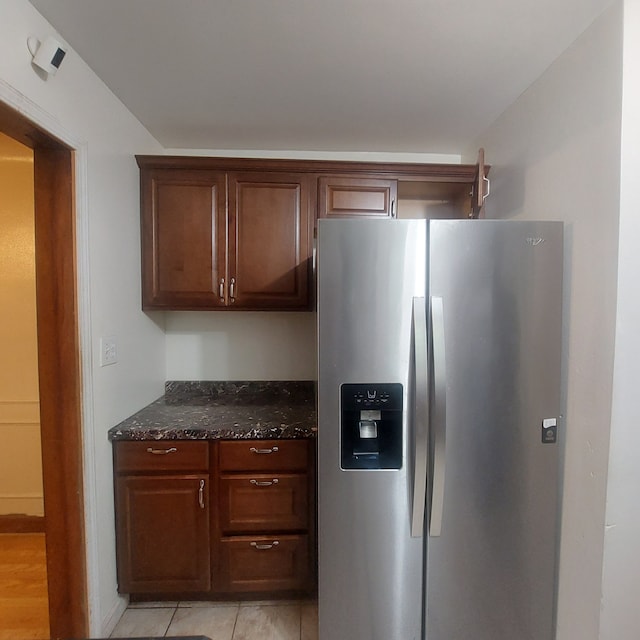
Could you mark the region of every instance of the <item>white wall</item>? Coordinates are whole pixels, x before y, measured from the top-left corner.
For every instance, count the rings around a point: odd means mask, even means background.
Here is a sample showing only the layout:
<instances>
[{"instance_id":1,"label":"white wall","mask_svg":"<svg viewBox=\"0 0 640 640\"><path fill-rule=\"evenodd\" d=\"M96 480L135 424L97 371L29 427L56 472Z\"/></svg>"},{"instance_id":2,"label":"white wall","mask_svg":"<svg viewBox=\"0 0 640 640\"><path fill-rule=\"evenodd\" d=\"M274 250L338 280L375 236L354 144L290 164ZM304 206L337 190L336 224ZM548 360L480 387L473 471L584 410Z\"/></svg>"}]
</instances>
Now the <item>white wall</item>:
<instances>
[{"instance_id":1,"label":"white wall","mask_svg":"<svg viewBox=\"0 0 640 640\"><path fill-rule=\"evenodd\" d=\"M500 218L555 219L566 221L564 365L566 416L564 485L558 605L557 640L595 640L599 635L604 518L612 389L618 235L622 28L622 6L617 2L576 41L476 142L485 147L487 161L491 164L492 194L487 203L487 217ZM611 635L619 640L632 636Z\"/></svg>"},{"instance_id":2,"label":"white wall","mask_svg":"<svg viewBox=\"0 0 640 640\"><path fill-rule=\"evenodd\" d=\"M0 99L17 108L76 148L78 239L80 282L79 295L84 383L84 434L91 636L108 636L112 619L123 605L116 595L115 557L111 447L106 434L109 428L161 394L163 389L165 364L163 324L140 311L139 199L138 172L133 155L137 153L159 153L159 145L71 49L56 76L44 79L34 71L26 44L28 36L44 37L55 32L27 0L2 0L0 27ZM98 344L101 335L117 335L119 363L105 368L98 367Z\"/></svg>"},{"instance_id":3,"label":"white wall","mask_svg":"<svg viewBox=\"0 0 640 640\"><path fill-rule=\"evenodd\" d=\"M222 312L166 312L167 363L166 380L316 380L316 314L311 312Z\"/></svg>"},{"instance_id":4,"label":"white wall","mask_svg":"<svg viewBox=\"0 0 640 640\"><path fill-rule=\"evenodd\" d=\"M638 459L640 448L640 408L637 385L640 378L640 297L638 289L638 275L640 271L640 219L637 206L638 178L640 174L640 79L637 72L640 59L640 4L635 0L625 0L624 5L624 31L620 227L618 274L618 294L613 403L607 499L603 572L603 592L600 640L629 640L637 638L640 631L640 608L637 603L640 592L640 512L638 506L640 483L640 466Z\"/></svg>"}]
</instances>

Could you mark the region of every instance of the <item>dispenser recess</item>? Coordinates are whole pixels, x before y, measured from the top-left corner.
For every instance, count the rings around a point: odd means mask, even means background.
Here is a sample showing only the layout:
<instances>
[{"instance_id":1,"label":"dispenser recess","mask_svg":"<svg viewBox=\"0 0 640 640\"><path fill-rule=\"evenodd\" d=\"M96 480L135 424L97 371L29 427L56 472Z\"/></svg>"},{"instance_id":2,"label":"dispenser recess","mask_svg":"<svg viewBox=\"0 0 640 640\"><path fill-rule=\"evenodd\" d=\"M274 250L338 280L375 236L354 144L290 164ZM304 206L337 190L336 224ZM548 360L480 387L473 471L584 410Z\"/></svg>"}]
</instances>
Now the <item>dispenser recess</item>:
<instances>
[{"instance_id":1,"label":"dispenser recess","mask_svg":"<svg viewBox=\"0 0 640 640\"><path fill-rule=\"evenodd\" d=\"M351 469L400 469L402 465L403 436L402 432L403 390L402 383L372 383L370 384L341 384L341 468L346 470Z\"/></svg>"}]
</instances>

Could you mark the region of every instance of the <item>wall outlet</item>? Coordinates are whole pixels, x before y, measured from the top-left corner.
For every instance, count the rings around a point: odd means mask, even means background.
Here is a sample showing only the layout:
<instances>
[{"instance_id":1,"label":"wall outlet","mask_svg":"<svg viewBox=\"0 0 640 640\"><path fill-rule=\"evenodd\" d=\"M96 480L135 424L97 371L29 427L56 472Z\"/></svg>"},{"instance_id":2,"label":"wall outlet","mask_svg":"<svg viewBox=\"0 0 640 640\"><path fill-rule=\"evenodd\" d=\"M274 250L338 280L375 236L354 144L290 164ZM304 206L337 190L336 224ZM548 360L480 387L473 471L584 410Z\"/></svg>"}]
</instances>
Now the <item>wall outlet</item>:
<instances>
[{"instance_id":1,"label":"wall outlet","mask_svg":"<svg viewBox=\"0 0 640 640\"><path fill-rule=\"evenodd\" d=\"M109 336L100 338L100 366L102 367L117 363L117 345L115 336Z\"/></svg>"}]
</instances>

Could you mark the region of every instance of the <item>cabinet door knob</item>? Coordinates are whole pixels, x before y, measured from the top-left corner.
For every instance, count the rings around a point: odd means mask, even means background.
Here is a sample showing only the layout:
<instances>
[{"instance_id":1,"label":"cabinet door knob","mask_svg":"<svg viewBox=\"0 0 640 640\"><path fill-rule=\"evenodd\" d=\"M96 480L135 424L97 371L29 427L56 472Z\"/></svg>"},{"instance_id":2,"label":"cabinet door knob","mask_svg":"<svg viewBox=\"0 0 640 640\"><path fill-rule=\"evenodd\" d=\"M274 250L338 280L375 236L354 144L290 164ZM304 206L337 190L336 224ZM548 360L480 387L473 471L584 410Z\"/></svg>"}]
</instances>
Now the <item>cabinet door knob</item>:
<instances>
[{"instance_id":1,"label":"cabinet door knob","mask_svg":"<svg viewBox=\"0 0 640 640\"><path fill-rule=\"evenodd\" d=\"M250 542L251 546L258 550L268 550L273 548L279 545L279 542L280 541L276 540L271 543L266 543Z\"/></svg>"},{"instance_id":2,"label":"cabinet door knob","mask_svg":"<svg viewBox=\"0 0 640 640\"><path fill-rule=\"evenodd\" d=\"M276 446L273 447L268 449L258 449L254 447L250 447L250 452L254 453L255 454L269 454L278 452L279 448Z\"/></svg>"},{"instance_id":3,"label":"cabinet door knob","mask_svg":"<svg viewBox=\"0 0 640 640\"><path fill-rule=\"evenodd\" d=\"M200 508L203 509L205 508L204 498L204 494L205 480L203 479L202 478L199 482L198 500Z\"/></svg>"},{"instance_id":4,"label":"cabinet door knob","mask_svg":"<svg viewBox=\"0 0 640 640\"><path fill-rule=\"evenodd\" d=\"M165 449L155 449L151 447L150 447L146 449L146 451L154 455L166 455L172 453L177 452L177 448L173 447L172 447Z\"/></svg>"},{"instance_id":5,"label":"cabinet door knob","mask_svg":"<svg viewBox=\"0 0 640 640\"><path fill-rule=\"evenodd\" d=\"M258 487L263 487L270 486L278 484L279 480L275 478L270 481L260 481L253 479L250 480L250 483Z\"/></svg>"},{"instance_id":6,"label":"cabinet door knob","mask_svg":"<svg viewBox=\"0 0 640 640\"><path fill-rule=\"evenodd\" d=\"M225 279L221 277L219 285L219 296L221 301L224 301L224 289Z\"/></svg>"}]
</instances>

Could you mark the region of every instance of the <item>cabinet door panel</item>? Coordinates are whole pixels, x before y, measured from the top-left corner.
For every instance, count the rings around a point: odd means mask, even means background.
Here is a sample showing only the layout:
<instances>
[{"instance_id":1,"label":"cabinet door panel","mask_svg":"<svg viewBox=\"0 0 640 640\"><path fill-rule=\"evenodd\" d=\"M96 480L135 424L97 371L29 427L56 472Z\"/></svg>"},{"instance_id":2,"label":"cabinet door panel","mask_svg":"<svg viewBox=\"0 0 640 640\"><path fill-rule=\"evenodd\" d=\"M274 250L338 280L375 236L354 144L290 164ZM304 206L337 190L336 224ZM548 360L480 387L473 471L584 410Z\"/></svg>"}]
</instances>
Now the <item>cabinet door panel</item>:
<instances>
[{"instance_id":1,"label":"cabinet door panel","mask_svg":"<svg viewBox=\"0 0 640 640\"><path fill-rule=\"evenodd\" d=\"M319 200L318 217L363 217L388 218L394 216L397 199L397 181L376 178L342 177L319 177Z\"/></svg>"},{"instance_id":2,"label":"cabinet door panel","mask_svg":"<svg viewBox=\"0 0 640 640\"><path fill-rule=\"evenodd\" d=\"M223 533L290 531L308 529L308 487L306 474L275 474L239 474L221 477L219 487L220 525Z\"/></svg>"},{"instance_id":3,"label":"cabinet door panel","mask_svg":"<svg viewBox=\"0 0 640 640\"><path fill-rule=\"evenodd\" d=\"M122 476L117 479L116 493L118 572L119 592L124 593L149 593L207 591L210 586L209 500L207 475L183 476Z\"/></svg>"},{"instance_id":4,"label":"cabinet door panel","mask_svg":"<svg viewBox=\"0 0 640 640\"><path fill-rule=\"evenodd\" d=\"M229 251L230 305L237 308L269 308L300 309L309 307L310 247L310 232L309 179L306 175L275 173L229 174L229 200L230 222Z\"/></svg>"},{"instance_id":5,"label":"cabinet door panel","mask_svg":"<svg viewBox=\"0 0 640 640\"><path fill-rule=\"evenodd\" d=\"M270 537L244 536L222 539L220 547L220 572L221 590L232 592L258 592L265 593L292 590L303 590L310 587L309 572L308 537L304 535L296 536L272 536Z\"/></svg>"},{"instance_id":6,"label":"cabinet door panel","mask_svg":"<svg viewBox=\"0 0 640 640\"><path fill-rule=\"evenodd\" d=\"M225 275L226 253L226 190L224 174L198 171L170 171L157 170L142 174L143 256L143 308L209 308L224 305L225 301L219 294L220 284Z\"/></svg>"}]
</instances>

